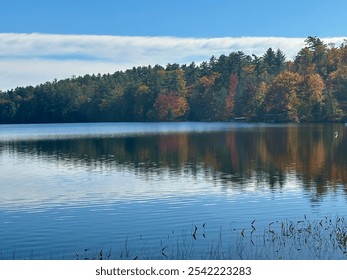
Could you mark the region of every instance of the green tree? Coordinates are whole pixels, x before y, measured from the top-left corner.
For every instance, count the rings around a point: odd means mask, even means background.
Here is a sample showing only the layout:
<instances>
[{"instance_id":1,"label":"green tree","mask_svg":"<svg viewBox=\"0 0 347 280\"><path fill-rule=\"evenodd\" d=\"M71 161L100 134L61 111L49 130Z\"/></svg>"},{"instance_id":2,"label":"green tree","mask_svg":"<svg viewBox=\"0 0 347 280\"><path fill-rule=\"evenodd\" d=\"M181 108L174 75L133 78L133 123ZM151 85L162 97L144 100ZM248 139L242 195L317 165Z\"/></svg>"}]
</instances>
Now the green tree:
<instances>
[{"instance_id":1,"label":"green tree","mask_svg":"<svg viewBox=\"0 0 347 280\"><path fill-rule=\"evenodd\" d=\"M265 53L263 56L263 62L268 73L268 74L272 75L276 75L276 67L275 62L276 54L271 47Z\"/></svg>"},{"instance_id":2,"label":"green tree","mask_svg":"<svg viewBox=\"0 0 347 280\"><path fill-rule=\"evenodd\" d=\"M12 123L13 121L13 119L16 113L16 105L12 100L11 102L10 94L8 93L4 93L0 91L0 122L3 123Z\"/></svg>"},{"instance_id":3,"label":"green tree","mask_svg":"<svg viewBox=\"0 0 347 280\"><path fill-rule=\"evenodd\" d=\"M328 77L327 82L330 101L334 106L331 106L332 110L332 115L334 115L334 119L344 118L346 121L347 117L347 65L331 73Z\"/></svg>"},{"instance_id":4,"label":"green tree","mask_svg":"<svg viewBox=\"0 0 347 280\"><path fill-rule=\"evenodd\" d=\"M316 37L309 36L305 41L306 45L303 49L301 49L295 59L295 62L298 72L305 75L308 74L319 73L324 79L327 75L327 45L320 39Z\"/></svg>"}]
</instances>

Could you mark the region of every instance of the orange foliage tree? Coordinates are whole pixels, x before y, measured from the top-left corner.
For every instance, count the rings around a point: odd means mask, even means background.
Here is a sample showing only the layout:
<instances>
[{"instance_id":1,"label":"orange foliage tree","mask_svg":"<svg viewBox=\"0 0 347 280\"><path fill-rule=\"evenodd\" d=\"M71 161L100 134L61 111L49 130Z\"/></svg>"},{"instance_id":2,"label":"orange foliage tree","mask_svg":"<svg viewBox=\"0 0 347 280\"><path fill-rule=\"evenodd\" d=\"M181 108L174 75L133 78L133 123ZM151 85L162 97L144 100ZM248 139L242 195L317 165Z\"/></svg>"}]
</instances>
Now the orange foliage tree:
<instances>
[{"instance_id":1,"label":"orange foliage tree","mask_svg":"<svg viewBox=\"0 0 347 280\"><path fill-rule=\"evenodd\" d=\"M177 92L170 92L167 94L159 94L154 105L158 112L158 116L160 120L175 120L183 118L185 116L189 109L189 105L186 98L177 94Z\"/></svg>"}]
</instances>

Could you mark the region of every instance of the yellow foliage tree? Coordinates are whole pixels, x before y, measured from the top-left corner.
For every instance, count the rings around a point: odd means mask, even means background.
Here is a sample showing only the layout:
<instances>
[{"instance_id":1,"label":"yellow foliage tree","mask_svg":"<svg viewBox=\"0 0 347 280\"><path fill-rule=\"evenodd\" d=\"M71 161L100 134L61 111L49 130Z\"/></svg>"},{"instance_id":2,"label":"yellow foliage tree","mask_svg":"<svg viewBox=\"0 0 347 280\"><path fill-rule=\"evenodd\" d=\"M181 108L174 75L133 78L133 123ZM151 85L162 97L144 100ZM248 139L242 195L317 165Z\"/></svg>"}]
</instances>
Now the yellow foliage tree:
<instances>
[{"instance_id":1,"label":"yellow foliage tree","mask_svg":"<svg viewBox=\"0 0 347 280\"><path fill-rule=\"evenodd\" d=\"M302 81L302 77L297 73L287 71L283 71L273 79L265 96L264 101L266 111L270 114L277 115L277 120L288 121L288 120L293 121L297 120L297 109L299 102L297 95L298 93L299 87Z\"/></svg>"}]
</instances>

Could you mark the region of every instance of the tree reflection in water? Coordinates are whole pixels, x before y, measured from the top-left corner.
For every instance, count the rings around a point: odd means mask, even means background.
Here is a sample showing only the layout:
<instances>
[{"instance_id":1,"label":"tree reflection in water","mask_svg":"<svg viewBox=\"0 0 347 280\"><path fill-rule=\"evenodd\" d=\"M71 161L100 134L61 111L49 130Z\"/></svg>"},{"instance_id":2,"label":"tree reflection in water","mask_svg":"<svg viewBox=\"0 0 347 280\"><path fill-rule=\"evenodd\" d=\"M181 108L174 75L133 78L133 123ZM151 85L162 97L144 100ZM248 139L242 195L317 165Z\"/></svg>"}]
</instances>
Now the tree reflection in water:
<instances>
[{"instance_id":1,"label":"tree reflection in water","mask_svg":"<svg viewBox=\"0 0 347 280\"><path fill-rule=\"evenodd\" d=\"M82 168L115 169L126 169L137 174L147 176L155 176L164 171L173 175L187 172L195 176L203 169L207 176L211 176L227 188L241 188L252 182L265 182L269 189L282 188L289 177L293 176L301 182L301 187L312 193L312 201L316 200L327 192L334 192L338 187L346 190L347 182L347 142L345 138L346 126L339 124L330 125L310 124L298 125L260 126L227 131L205 132L187 132L124 136L115 136L89 137L10 141L0 143L0 151L8 150L23 157L34 155L47 160L53 159L61 164L67 164ZM340 135L335 138L335 130Z\"/></svg>"}]
</instances>

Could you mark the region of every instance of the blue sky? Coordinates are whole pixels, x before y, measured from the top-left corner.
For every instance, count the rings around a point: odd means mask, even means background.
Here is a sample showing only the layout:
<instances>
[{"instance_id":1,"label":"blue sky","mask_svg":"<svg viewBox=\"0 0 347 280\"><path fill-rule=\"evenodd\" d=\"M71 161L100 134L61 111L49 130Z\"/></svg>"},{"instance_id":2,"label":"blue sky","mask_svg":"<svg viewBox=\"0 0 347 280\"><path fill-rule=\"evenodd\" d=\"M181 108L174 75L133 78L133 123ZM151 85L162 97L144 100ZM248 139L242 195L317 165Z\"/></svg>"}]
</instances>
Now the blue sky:
<instances>
[{"instance_id":1,"label":"blue sky","mask_svg":"<svg viewBox=\"0 0 347 280\"><path fill-rule=\"evenodd\" d=\"M85 0L14 0L8 1L0 0L0 89L5 90L13 87L39 83L56 78L63 78L90 73L105 73L140 65L157 64L199 62L206 60L211 56L241 50L248 54L254 53L260 56L268 47L281 48L287 55L288 59L292 59L295 54L304 44L304 39L308 36L317 36L328 42L341 43L346 34L347 18L345 14L347 7L347 1L341 0L324 1L320 0L245 0L241 1L227 0L177 0L173 1L155 0L101 0L97 1Z\"/></svg>"},{"instance_id":2,"label":"blue sky","mask_svg":"<svg viewBox=\"0 0 347 280\"><path fill-rule=\"evenodd\" d=\"M211 37L266 36L298 37L317 36L322 37L345 36L347 1L341 0L280 0L176 0L172 1L160 0L58 0L17 0L5 1L1 0L0 19L0 32L32 33L31 32L63 34L91 34L139 36Z\"/></svg>"}]
</instances>

